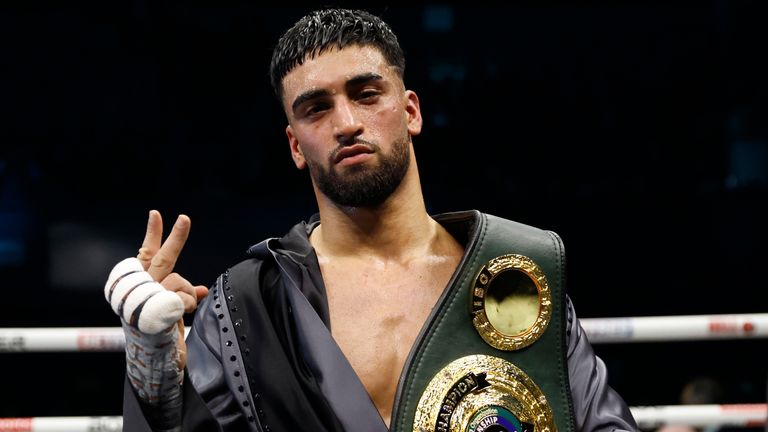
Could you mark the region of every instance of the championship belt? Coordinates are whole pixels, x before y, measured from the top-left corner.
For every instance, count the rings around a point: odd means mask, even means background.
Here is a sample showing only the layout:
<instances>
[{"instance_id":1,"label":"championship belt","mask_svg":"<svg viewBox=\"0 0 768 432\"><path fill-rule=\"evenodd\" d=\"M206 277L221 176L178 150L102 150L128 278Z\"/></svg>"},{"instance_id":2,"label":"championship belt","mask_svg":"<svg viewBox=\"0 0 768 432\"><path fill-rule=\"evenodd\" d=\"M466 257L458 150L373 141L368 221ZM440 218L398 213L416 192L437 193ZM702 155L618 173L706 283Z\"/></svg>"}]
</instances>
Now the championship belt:
<instances>
[{"instance_id":1,"label":"championship belt","mask_svg":"<svg viewBox=\"0 0 768 432\"><path fill-rule=\"evenodd\" d=\"M573 412L566 357L564 267L564 251L559 237L551 232L474 211L442 215L435 218L456 236L467 233L465 254L458 269L423 328L409 356L400 379L391 424L393 432L569 432L574 431Z\"/></svg>"}]
</instances>

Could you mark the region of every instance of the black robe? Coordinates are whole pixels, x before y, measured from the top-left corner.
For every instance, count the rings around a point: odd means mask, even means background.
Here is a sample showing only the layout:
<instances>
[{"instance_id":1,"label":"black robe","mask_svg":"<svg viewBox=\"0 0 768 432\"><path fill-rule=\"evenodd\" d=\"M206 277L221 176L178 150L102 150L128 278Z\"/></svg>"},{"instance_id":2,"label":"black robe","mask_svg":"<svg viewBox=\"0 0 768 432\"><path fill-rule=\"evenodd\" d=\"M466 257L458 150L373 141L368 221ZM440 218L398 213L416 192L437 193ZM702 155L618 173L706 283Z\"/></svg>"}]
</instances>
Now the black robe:
<instances>
[{"instance_id":1,"label":"black robe","mask_svg":"<svg viewBox=\"0 0 768 432\"><path fill-rule=\"evenodd\" d=\"M283 237L266 240L248 249L248 258L220 276L200 305L187 340L188 353L184 384L183 431L345 431L386 432L387 428L358 377L331 336L327 298L318 262L307 235L320 223L315 215L308 223L298 223ZM637 430L636 425L626 404L608 385L605 365L594 353L576 317L571 302L567 300L568 367L576 429L588 431ZM148 410L137 398L130 384L126 380L123 419L125 431L150 431L146 416ZM477 213L468 212L465 220L435 218L461 243L465 245L472 234L472 219Z\"/></svg>"}]
</instances>

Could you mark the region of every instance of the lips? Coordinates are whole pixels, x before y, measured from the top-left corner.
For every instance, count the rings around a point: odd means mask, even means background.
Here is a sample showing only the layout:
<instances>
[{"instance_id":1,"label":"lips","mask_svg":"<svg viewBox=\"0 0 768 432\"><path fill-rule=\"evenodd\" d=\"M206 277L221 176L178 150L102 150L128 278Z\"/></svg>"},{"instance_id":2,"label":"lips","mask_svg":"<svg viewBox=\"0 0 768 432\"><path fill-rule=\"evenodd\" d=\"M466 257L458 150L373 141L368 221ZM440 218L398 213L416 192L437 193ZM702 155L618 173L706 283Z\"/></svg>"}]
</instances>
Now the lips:
<instances>
[{"instance_id":1,"label":"lips","mask_svg":"<svg viewBox=\"0 0 768 432\"><path fill-rule=\"evenodd\" d=\"M363 144L356 144L351 146L345 147L338 151L335 156L333 160L336 164L347 158L350 158L360 154L367 154L375 152L373 148Z\"/></svg>"}]
</instances>

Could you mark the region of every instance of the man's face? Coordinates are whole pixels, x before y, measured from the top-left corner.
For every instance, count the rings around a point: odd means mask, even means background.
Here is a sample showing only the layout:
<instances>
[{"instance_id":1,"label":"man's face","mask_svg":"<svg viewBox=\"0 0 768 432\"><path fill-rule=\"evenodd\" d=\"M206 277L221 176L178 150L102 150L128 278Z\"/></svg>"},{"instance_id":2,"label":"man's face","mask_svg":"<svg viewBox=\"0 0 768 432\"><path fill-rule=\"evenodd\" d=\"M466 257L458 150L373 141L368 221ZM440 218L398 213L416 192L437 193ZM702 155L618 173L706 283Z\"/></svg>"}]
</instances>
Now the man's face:
<instances>
[{"instance_id":1,"label":"man's face","mask_svg":"<svg viewBox=\"0 0 768 432\"><path fill-rule=\"evenodd\" d=\"M417 95L410 91L406 91L395 69L388 65L378 50L372 47L351 46L342 50L332 49L293 69L283 80L283 103L289 122L286 130L294 161L299 169L308 166L315 186L320 192L338 205L353 207L374 207L383 202L400 184L410 166L411 136L420 133L421 119Z\"/></svg>"}]
</instances>

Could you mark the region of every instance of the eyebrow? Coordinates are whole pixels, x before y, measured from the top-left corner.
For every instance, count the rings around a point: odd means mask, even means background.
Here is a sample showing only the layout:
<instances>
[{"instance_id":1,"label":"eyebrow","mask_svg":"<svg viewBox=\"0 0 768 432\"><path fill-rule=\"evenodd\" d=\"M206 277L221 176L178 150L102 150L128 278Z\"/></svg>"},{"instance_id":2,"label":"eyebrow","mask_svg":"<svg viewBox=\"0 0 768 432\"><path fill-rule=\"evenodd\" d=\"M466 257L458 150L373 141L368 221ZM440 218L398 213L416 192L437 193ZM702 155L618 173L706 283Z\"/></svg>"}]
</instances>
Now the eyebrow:
<instances>
[{"instance_id":1,"label":"eyebrow","mask_svg":"<svg viewBox=\"0 0 768 432\"><path fill-rule=\"evenodd\" d=\"M369 73L364 73L353 77L347 81L346 86L354 86L362 84L373 81L379 81L383 79L381 75L372 72L367 72Z\"/></svg>"},{"instance_id":2,"label":"eyebrow","mask_svg":"<svg viewBox=\"0 0 768 432\"><path fill-rule=\"evenodd\" d=\"M296 97L291 106L293 111L295 112L299 106L309 100L330 95L330 91L326 89L318 89L314 90L310 90L300 94ZM356 86L373 81L379 81L383 79L381 75L371 72L360 74L349 79L345 84L345 87Z\"/></svg>"}]
</instances>

